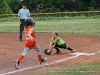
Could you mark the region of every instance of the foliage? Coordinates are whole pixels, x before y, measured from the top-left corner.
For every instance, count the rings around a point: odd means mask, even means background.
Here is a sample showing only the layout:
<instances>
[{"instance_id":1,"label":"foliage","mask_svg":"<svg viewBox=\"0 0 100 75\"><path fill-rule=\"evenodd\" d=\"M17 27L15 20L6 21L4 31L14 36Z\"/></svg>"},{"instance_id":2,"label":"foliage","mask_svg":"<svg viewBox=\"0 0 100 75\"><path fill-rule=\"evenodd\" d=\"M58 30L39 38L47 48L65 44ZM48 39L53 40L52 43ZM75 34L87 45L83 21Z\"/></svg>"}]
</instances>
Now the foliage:
<instances>
[{"instance_id":1,"label":"foliage","mask_svg":"<svg viewBox=\"0 0 100 75\"><path fill-rule=\"evenodd\" d=\"M78 11L93 10L100 10L100 1L98 0L7 0L8 3L10 7L13 11L15 13L17 13L20 8L21 8L21 4L22 2L26 2L27 3L27 7L29 8L31 12L55 12L70 11Z\"/></svg>"},{"instance_id":2,"label":"foliage","mask_svg":"<svg viewBox=\"0 0 100 75\"><path fill-rule=\"evenodd\" d=\"M0 0L0 14L7 14L12 13L12 11L8 5L5 0Z\"/></svg>"},{"instance_id":3,"label":"foliage","mask_svg":"<svg viewBox=\"0 0 100 75\"><path fill-rule=\"evenodd\" d=\"M7 0L7 2L10 7L14 13L18 13L18 11L21 7L21 3L22 5L21 0Z\"/></svg>"}]
</instances>

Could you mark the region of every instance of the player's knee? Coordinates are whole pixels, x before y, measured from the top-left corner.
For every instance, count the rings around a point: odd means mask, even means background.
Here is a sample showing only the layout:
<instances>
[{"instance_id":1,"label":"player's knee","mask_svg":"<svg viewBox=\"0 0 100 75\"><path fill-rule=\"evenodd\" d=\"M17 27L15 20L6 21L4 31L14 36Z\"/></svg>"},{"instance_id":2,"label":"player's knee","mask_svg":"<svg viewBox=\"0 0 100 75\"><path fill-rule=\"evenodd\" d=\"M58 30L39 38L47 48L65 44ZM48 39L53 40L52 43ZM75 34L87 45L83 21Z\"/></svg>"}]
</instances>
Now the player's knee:
<instances>
[{"instance_id":1,"label":"player's knee","mask_svg":"<svg viewBox=\"0 0 100 75\"><path fill-rule=\"evenodd\" d=\"M41 49L40 49L35 50L39 53L37 54L41 54Z\"/></svg>"},{"instance_id":2,"label":"player's knee","mask_svg":"<svg viewBox=\"0 0 100 75\"><path fill-rule=\"evenodd\" d=\"M25 57L27 54L28 53L23 53L21 54Z\"/></svg>"},{"instance_id":3,"label":"player's knee","mask_svg":"<svg viewBox=\"0 0 100 75\"><path fill-rule=\"evenodd\" d=\"M24 48L24 50L22 54L24 57L29 53L30 49L31 48Z\"/></svg>"}]
</instances>

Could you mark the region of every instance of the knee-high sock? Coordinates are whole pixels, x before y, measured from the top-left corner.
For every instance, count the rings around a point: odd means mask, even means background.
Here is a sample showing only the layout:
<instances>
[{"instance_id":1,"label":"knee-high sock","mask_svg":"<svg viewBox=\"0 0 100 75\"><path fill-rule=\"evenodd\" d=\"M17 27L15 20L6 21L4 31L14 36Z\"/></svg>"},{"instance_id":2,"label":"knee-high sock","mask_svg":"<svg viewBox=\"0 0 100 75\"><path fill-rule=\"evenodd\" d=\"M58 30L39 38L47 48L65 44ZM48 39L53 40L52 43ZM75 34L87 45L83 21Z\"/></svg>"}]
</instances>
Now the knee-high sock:
<instances>
[{"instance_id":1,"label":"knee-high sock","mask_svg":"<svg viewBox=\"0 0 100 75\"><path fill-rule=\"evenodd\" d=\"M38 55L39 62L40 61L42 60L42 56L40 55Z\"/></svg>"},{"instance_id":2,"label":"knee-high sock","mask_svg":"<svg viewBox=\"0 0 100 75\"><path fill-rule=\"evenodd\" d=\"M24 57L25 56L21 55L18 57L18 61L21 61Z\"/></svg>"},{"instance_id":3,"label":"knee-high sock","mask_svg":"<svg viewBox=\"0 0 100 75\"><path fill-rule=\"evenodd\" d=\"M67 51L68 50L72 51L73 49L69 47L67 47Z\"/></svg>"}]
</instances>

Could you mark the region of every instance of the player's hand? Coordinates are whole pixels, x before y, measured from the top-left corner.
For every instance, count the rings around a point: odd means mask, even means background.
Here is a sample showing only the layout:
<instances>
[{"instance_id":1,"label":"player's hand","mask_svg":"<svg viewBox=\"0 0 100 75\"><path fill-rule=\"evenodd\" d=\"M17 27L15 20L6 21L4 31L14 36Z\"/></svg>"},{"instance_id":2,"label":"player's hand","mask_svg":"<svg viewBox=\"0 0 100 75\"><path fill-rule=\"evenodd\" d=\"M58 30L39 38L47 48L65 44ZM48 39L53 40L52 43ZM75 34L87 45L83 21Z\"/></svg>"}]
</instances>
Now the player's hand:
<instances>
[{"instance_id":1,"label":"player's hand","mask_svg":"<svg viewBox=\"0 0 100 75\"><path fill-rule=\"evenodd\" d=\"M21 25L21 22L18 23Z\"/></svg>"},{"instance_id":2,"label":"player's hand","mask_svg":"<svg viewBox=\"0 0 100 75\"><path fill-rule=\"evenodd\" d=\"M46 55L50 55L52 52L52 50L46 49L45 48L44 52Z\"/></svg>"}]
</instances>

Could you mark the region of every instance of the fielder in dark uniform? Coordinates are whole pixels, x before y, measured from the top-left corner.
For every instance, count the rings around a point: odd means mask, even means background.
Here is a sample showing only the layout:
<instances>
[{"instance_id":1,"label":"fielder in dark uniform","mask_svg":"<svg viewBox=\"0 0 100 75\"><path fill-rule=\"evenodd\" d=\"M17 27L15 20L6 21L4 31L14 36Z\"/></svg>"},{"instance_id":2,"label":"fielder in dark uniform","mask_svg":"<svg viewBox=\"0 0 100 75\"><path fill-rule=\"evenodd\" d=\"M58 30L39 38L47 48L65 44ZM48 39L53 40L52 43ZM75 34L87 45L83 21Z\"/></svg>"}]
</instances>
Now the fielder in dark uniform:
<instances>
[{"instance_id":1,"label":"fielder in dark uniform","mask_svg":"<svg viewBox=\"0 0 100 75\"><path fill-rule=\"evenodd\" d=\"M26 20L29 16L30 18L30 11L25 7L27 7L25 2L24 4L23 2L22 7L19 11L18 14L18 19L20 26L20 27L19 40L22 41L22 34L24 30L25 22L25 18Z\"/></svg>"}]
</instances>

